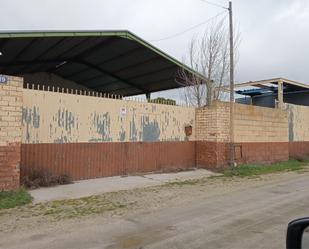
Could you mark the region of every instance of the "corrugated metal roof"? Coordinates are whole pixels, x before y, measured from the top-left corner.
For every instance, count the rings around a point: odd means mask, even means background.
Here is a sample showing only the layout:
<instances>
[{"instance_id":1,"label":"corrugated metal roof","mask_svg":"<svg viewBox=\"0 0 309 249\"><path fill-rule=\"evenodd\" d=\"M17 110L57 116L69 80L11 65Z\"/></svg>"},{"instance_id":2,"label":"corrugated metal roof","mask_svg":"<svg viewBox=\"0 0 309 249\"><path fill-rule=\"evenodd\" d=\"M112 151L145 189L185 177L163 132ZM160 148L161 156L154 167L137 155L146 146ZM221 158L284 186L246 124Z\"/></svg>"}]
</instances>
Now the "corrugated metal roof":
<instances>
[{"instance_id":1,"label":"corrugated metal roof","mask_svg":"<svg viewBox=\"0 0 309 249\"><path fill-rule=\"evenodd\" d=\"M189 73L195 74L202 78L204 77L172 57L130 32L121 30L119 31L9 31L0 33L0 51L3 53L0 57L0 72L4 74L15 75L19 75L40 72L46 72L55 74L94 90L127 96L164 90L176 88L181 86L175 80L179 68L183 68Z\"/></svg>"}]
</instances>

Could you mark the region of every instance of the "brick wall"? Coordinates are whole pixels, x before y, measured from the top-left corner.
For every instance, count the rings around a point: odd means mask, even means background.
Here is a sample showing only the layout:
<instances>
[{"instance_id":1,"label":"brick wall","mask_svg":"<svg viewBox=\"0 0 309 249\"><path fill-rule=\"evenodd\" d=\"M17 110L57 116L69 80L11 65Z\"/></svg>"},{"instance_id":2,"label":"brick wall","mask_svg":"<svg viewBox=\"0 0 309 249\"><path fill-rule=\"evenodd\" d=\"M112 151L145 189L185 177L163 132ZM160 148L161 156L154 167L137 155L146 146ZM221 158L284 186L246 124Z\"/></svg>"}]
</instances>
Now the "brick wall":
<instances>
[{"instance_id":1,"label":"brick wall","mask_svg":"<svg viewBox=\"0 0 309 249\"><path fill-rule=\"evenodd\" d=\"M229 105L224 102L217 102L219 101L213 103L213 105L209 107L198 108L196 111L196 140L200 141L229 142Z\"/></svg>"},{"instance_id":2,"label":"brick wall","mask_svg":"<svg viewBox=\"0 0 309 249\"><path fill-rule=\"evenodd\" d=\"M20 175L21 145L21 124L22 92L22 88L23 82L22 78L16 77L8 77L8 82L0 84L0 190L7 190L16 189L19 185Z\"/></svg>"},{"instance_id":3,"label":"brick wall","mask_svg":"<svg viewBox=\"0 0 309 249\"><path fill-rule=\"evenodd\" d=\"M203 168L214 169L218 169L227 166L228 161L229 157L229 144L227 143L222 142L204 141L196 141L196 163L197 167Z\"/></svg>"},{"instance_id":4,"label":"brick wall","mask_svg":"<svg viewBox=\"0 0 309 249\"><path fill-rule=\"evenodd\" d=\"M198 167L210 168L212 169L216 168L220 168L226 166L228 161L229 141L229 107L228 103L220 102L214 102L212 106L208 107L198 108L196 111L196 163Z\"/></svg>"},{"instance_id":5,"label":"brick wall","mask_svg":"<svg viewBox=\"0 0 309 249\"><path fill-rule=\"evenodd\" d=\"M235 153L235 158L238 163L250 163L254 162L261 163L269 163L279 161L287 160L289 156L288 133L288 116L286 111L277 109L239 104L235 104L234 129ZM208 168L221 167L228 165L229 155L229 123L230 115L228 102L215 102L213 106L201 108L197 109L196 116L196 135L197 143L196 147L197 155L196 160L198 165Z\"/></svg>"}]
</instances>

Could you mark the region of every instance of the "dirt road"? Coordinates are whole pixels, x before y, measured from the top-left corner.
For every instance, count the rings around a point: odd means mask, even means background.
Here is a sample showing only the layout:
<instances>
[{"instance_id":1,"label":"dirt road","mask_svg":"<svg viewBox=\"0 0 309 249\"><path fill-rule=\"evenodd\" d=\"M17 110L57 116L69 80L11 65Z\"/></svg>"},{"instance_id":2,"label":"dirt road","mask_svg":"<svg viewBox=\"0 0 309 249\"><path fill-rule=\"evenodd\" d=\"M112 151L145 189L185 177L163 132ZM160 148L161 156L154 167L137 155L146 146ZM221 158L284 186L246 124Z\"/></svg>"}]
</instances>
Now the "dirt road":
<instances>
[{"instance_id":1,"label":"dirt road","mask_svg":"<svg viewBox=\"0 0 309 249\"><path fill-rule=\"evenodd\" d=\"M166 248L170 249L225 248L231 249L252 248L263 248L267 249L276 248L285 248L285 237L287 223L293 219L309 215L309 172L299 173L285 173L265 176L254 179L236 179L232 180L214 179L207 181L203 184L171 186L133 192L125 193L127 201L137 202L122 213L110 215L105 214L86 217L78 219L65 219L61 221L49 222L48 218L44 223L44 216L37 225L31 226L31 217L24 219L20 216L11 230L4 230L0 235L0 248L11 249L38 249L42 248L47 249L55 248L60 249L74 248L79 249L97 249L101 248L112 249L130 248L135 249L151 249ZM8 223L4 214L1 219Z\"/></svg>"}]
</instances>

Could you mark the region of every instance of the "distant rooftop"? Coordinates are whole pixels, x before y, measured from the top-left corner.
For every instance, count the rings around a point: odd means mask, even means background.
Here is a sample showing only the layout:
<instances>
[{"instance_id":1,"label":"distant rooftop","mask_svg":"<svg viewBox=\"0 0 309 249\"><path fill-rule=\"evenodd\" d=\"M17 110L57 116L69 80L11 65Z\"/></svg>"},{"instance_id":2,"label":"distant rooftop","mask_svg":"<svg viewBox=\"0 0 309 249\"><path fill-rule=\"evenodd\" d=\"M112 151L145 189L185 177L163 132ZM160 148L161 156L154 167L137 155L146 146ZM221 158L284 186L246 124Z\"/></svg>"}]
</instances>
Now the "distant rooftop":
<instances>
[{"instance_id":1,"label":"distant rooftop","mask_svg":"<svg viewBox=\"0 0 309 249\"><path fill-rule=\"evenodd\" d=\"M269 93L278 93L278 83L281 82L283 83L283 93L288 93L304 91L308 91L309 89L309 85L283 78L273 78L271 79L262 80L256 81L251 81L243 83L237 84L236 83L234 87L235 89L235 93L242 95L251 96L261 95Z\"/></svg>"}]
</instances>

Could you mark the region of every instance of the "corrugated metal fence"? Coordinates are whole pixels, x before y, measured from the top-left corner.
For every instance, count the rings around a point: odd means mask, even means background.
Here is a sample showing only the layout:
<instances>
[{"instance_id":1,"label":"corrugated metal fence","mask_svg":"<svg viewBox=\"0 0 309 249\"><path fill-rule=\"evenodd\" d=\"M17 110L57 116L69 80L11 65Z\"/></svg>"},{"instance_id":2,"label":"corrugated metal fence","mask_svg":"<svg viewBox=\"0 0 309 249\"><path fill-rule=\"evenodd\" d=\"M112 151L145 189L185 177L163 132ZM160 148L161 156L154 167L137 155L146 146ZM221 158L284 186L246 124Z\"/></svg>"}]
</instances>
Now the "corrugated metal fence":
<instances>
[{"instance_id":1,"label":"corrugated metal fence","mask_svg":"<svg viewBox=\"0 0 309 249\"><path fill-rule=\"evenodd\" d=\"M122 142L100 143L74 143L52 144L22 144L21 169L21 175L27 175L32 169L46 169L55 174L68 174L75 180L88 179L101 177L158 171L166 171L180 169L191 168L195 166L195 142L187 141L182 142Z\"/></svg>"}]
</instances>

